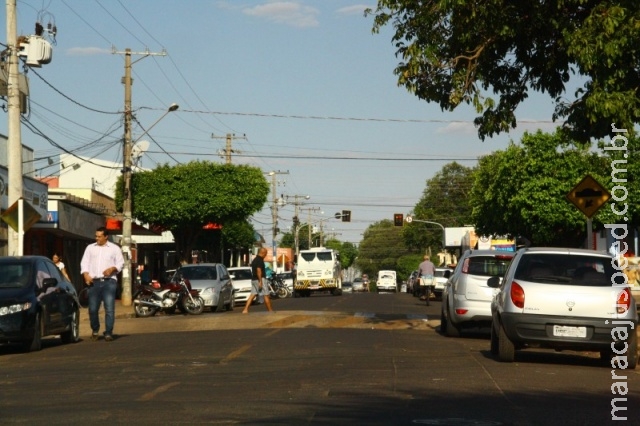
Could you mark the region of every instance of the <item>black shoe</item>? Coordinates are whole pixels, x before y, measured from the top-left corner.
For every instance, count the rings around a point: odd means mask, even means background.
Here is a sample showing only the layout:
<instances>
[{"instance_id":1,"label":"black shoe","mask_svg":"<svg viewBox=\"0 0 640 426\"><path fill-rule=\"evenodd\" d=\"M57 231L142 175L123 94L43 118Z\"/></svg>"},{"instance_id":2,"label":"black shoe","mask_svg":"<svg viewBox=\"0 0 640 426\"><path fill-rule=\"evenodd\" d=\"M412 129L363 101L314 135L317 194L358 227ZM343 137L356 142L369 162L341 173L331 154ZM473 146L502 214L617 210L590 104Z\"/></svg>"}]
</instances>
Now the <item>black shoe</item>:
<instances>
[{"instance_id":1,"label":"black shoe","mask_svg":"<svg viewBox=\"0 0 640 426\"><path fill-rule=\"evenodd\" d=\"M105 335L104 339L105 339L106 342L110 342L114 340L113 336L111 335Z\"/></svg>"},{"instance_id":2,"label":"black shoe","mask_svg":"<svg viewBox=\"0 0 640 426\"><path fill-rule=\"evenodd\" d=\"M99 336L97 332L93 332L91 336L91 340L97 341L99 338Z\"/></svg>"}]
</instances>

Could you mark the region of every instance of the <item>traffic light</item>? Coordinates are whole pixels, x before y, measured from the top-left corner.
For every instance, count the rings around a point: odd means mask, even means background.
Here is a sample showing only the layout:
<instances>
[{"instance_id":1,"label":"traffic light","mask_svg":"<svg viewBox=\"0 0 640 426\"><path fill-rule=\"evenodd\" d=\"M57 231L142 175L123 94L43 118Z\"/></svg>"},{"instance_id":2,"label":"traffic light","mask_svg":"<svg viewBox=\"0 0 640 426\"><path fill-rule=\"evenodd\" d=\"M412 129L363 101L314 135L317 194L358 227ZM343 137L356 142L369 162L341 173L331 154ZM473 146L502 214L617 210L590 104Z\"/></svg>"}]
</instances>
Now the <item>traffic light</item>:
<instances>
[{"instance_id":1,"label":"traffic light","mask_svg":"<svg viewBox=\"0 0 640 426\"><path fill-rule=\"evenodd\" d=\"M403 214L401 213L398 213L394 214L394 225L397 226L403 226L404 222Z\"/></svg>"},{"instance_id":2,"label":"traffic light","mask_svg":"<svg viewBox=\"0 0 640 426\"><path fill-rule=\"evenodd\" d=\"M350 222L350 218L351 212L350 210L342 210L342 214L341 216L342 222Z\"/></svg>"}]
</instances>

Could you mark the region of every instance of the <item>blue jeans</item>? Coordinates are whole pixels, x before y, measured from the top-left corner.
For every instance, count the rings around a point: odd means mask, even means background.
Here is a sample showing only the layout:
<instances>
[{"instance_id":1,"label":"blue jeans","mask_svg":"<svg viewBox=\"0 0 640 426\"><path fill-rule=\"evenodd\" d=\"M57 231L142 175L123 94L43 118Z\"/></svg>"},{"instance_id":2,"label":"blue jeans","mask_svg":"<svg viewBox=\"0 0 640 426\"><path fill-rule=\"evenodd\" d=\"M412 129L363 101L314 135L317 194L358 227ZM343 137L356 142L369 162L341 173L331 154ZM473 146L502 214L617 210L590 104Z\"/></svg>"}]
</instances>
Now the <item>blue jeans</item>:
<instances>
[{"instance_id":1,"label":"blue jeans","mask_svg":"<svg viewBox=\"0 0 640 426\"><path fill-rule=\"evenodd\" d=\"M114 279L107 279L103 281L94 280L88 291L89 304L88 304L90 323L91 328L93 333L97 333L100 328L99 314L100 304L103 303L105 312L105 335L112 335L115 318L115 302L117 286L117 281Z\"/></svg>"}]
</instances>

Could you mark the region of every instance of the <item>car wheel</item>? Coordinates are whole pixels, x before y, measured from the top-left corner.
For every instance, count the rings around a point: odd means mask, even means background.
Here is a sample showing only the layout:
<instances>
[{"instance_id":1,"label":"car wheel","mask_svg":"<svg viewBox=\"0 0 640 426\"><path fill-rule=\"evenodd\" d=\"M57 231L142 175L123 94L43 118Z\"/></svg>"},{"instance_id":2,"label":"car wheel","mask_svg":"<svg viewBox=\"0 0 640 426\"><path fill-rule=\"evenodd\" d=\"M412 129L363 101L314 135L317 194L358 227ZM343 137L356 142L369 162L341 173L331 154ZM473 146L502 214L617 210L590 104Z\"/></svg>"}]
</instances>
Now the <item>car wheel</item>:
<instances>
[{"instance_id":1,"label":"car wheel","mask_svg":"<svg viewBox=\"0 0 640 426\"><path fill-rule=\"evenodd\" d=\"M234 310L235 302L235 296L233 292L232 292L229 303L226 306L226 310L228 311L232 311Z\"/></svg>"},{"instance_id":2,"label":"car wheel","mask_svg":"<svg viewBox=\"0 0 640 426\"><path fill-rule=\"evenodd\" d=\"M492 355L497 356L499 353L499 346L498 335L495 328L496 323L492 321L491 330L491 338L490 351Z\"/></svg>"},{"instance_id":3,"label":"car wheel","mask_svg":"<svg viewBox=\"0 0 640 426\"><path fill-rule=\"evenodd\" d=\"M70 329L61 334L61 338L62 342L66 344L71 343L76 343L79 341L79 337L80 319L79 311L76 307L73 312L70 324Z\"/></svg>"},{"instance_id":4,"label":"car wheel","mask_svg":"<svg viewBox=\"0 0 640 426\"><path fill-rule=\"evenodd\" d=\"M460 330L451 320L449 313L447 313L446 323L447 322L446 328L446 332L445 334L449 337L460 337Z\"/></svg>"},{"instance_id":5,"label":"car wheel","mask_svg":"<svg viewBox=\"0 0 640 426\"><path fill-rule=\"evenodd\" d=\"M41 349L41 318L39 312L35 317L34 332L33 337L29 340L24 342L22 347L25 352L29 352L38 351Z\"/></svg>"},{"instance_id":6,"label":"car wheel","mask_svg":"<svg viewBox=\"0 0 640 426\"><path fill-rule=\"evenodd\" d=\"M635 369L637 365L638 357L638 341L637 330L633 329L630 329L631 334L628 342L629 346L627 352L627 357L628 367L631 369Z\"/></svg>"},{"instance_id":7,"label":"car wheel","mask_svg":"<svg viewBox=\"0 0 640 426\"><path fill-rule=\"evenodd\" d=\"M505 362L513 362L515 357L515 347L513 343L509 339L506 334L504 330L504 326L499 325L498 338L498 356L500 361Z\"/></svg>"}]
</instances>

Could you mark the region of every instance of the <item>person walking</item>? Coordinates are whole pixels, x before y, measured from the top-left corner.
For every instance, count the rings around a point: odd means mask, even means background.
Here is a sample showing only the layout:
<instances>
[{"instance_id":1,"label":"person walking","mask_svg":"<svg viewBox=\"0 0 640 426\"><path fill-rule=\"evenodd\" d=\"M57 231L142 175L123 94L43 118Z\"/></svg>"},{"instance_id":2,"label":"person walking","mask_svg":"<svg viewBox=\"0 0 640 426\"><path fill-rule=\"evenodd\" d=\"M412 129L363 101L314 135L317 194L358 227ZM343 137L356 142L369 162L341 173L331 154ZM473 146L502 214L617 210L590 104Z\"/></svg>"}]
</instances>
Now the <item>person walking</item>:
<instances>
[{"instance_id":1,"label":"person walking","mask_svg":"<svg viewBox=\"0 0 640 426\"><path fill-rule=\"evenodd\" d=\"M71 280L66 270L65 264L63 262L61 256L56 253L55 252L52 256L52 260L53 262L60 271L67 281L71 282Z\"/></svg>"},{"instance_id":2,"label":"person walking","mask_svg":"<svg viewBox=\"0 0 640 426\"><path fill-rule=\"evenodd\" d=\"M252 286L251 293L248 298L244 309L241 313L247 314L250 306L255 297L259 295L262 295L268 311L273 312L268 287L266 284L266 271L264 259L267 253L267 249L263 247L258 250L258 253L251 263L252 275Z\"/></svg>"},{"instance_id":3,"label":"person walking","mask_svg":"<svg viewBox=\"0 0 640 426\"><path fill-rule=\"evenodd\" d=\"M108 241L108 230L104 227L98 227L95 232L95 242L87 246L81 261L81 271L85 283L88 287L88 304L90 324L92 331L91 340L98 340L98 333L100 328L99 311L101 303L104 303L105 317L105 326L104 339L109 342L113 340L113 331L115 319L115 302L117 286L116 276L122 269L124 265L124 260L121 249L118 245Z\"/></svg>"},{"instance_id":4,"label":"person walking","mask_svg":"<svg viewBox=\"0 0 640 426\"><path fill-rule=\"evenodd\" d=\"M418 272L418 276L425 288L425 292L424 297L428 306L430 303L430 292L434 277L435 273L435 266L430 260L429 255L424 255L423 260L419 265Z\"/></svg>"}]
</instances>

